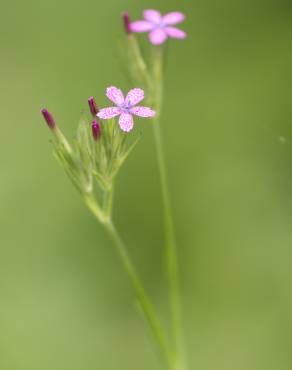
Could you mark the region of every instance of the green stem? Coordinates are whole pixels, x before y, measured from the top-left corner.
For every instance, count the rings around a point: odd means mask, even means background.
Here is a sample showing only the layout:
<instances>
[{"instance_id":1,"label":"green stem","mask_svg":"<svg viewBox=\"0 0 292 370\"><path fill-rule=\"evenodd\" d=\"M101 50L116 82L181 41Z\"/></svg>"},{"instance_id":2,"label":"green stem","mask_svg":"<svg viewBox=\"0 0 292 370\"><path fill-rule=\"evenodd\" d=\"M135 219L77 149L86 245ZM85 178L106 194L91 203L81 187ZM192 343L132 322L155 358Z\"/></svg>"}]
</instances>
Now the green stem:
<instances>
[{"instance_id":1,"label":"green stem","mask_svg":"<svg viewBox=\"0 0 292 370\"><path fill-rule=\"evenodd\" d=\"M111 221L105 224L106 229L114 243L114 244L123 264L123 266L131 282L136 293L137 298L145 316L151 330L153 336L162 353L166 363L167 368L171 368L173 361L172 355L169 349L166 337L155 312L154 308L147 295L139 277L129 256L124 244L112 222Z\"/></svg>"},{"instance_id":2,"label":"green stem","mask_svg":"<svg viewBox=\"0 0 292 370\"><path fill-rule=\"evenodd\" d=\"M174 369L179 370L185 369L184 360L184 353L183 336L181 312L179 277L178 266L177 249L171 205L167 179L166 168L163 150L163 145L160 124L160 118L162 107L163 85L163 58L162 49L156 48L155 50L153 70L154 96L156 108L156 114L155 121L153 125L156 150L157 160L162 194L164 217L165 243L166 253L166 260L168 273L170 296L171 316L173 336L174 337L176 364Z\"/></svg>"},{"instance_id":3,"label":"green stem","mask_svg":"<svg viewBox=\"0 0 292 370\"><path fill-rule=\"evenodd\" d=\"M89 194L85 194L83 198L85 203L89 210L90 210L97 220L103 224L106 222L106 218L104 213L103 211L97 203L92 193L87 193Z\"/></svg>"},{"instance_id":4,"label":"green stem","mask_svg":"<svg viewBox=\"0 0 292 370\"><path fill-rule=\"evenodd\" d=\"M137 69L135 78L140 82L143 84L146 89L149 89L151 83L148 72L146 63L145 62L141 52L140 47L135 35L134 34L130 34L129 36L128 34L128 40L130 48L131 54L130 58L133 58L134 62L133 64Z\"/></svg>"},{"instance_id":5,"label":"green stem","mask_svg":"<svg viewBox=\"0 0 292 370\"><path fill-rule=\"evenodd\" d=\"M103 207L103 211L106 216L107 219L111 219L112 213L113 194L113 188L114 187L110 186L111 187L104 191Z\"/></svg>"},{"instance_id":6,"label":"green stem","mask_svg":"<svg viewBox=\"0 0 292 370\"><path fill-rule=\"evenodd\" d=\"M88 207L97 219L105 228L113 242L122 262L124 268L128 276L135 291L137 299L148 323L153 337L161 352L167 369L172 370L176 370L173 366L175 360L169 346L165 333L161 325L155 310L151 302L146 293L143 285L133 264L125 246L112 221L110 216L104 214L96 203L94 196L85 198Z\"/></svg>"}]
</instances>

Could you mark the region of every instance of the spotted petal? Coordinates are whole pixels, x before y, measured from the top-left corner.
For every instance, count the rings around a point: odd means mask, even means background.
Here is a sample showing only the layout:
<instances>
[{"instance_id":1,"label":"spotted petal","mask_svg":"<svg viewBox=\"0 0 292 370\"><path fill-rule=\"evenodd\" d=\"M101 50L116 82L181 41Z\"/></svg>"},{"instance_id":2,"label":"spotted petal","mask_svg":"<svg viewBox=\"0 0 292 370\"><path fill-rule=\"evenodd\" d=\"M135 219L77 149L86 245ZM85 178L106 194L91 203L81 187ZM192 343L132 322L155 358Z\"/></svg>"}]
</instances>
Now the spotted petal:
<instances>
[{"instance_id":1,"label":"spotted petal","mask_svg":"<svg viewBox=\"0 0 292 370\"><path fill-rule=\"evenodd\" d=\"M183 13L179 12L172 12L165 15L162 20L164 25L174 25L182 22L185 20L185 16Z\"/></svg>"},{"instance_id":2,"label":"spotted petal","mask_svg":"<svg viewBox=\"0 0 292 370\"><path fill-rule=\"evenodd\" d=\"M124 102L124 98L123 94L121 90L117 88L112 86L113 87L108 87L107 90L106 94L109 99L117 105L122 105Z\"/></svg>"},{"instance_id":3,"label":"spotted petal","mask_svg":"<svg viewBox=\"0 0 292 370\"><path fill-rule=\"evenodd\" d=\"M135 115L146 118L155 116L156 112L147 107L139 106L138 106L130 109L130 112Z\"/></svg>"},{"instance_id":4,"label":"spotted petal","mask_svg":"<svg viewBox=\"0 0 292 370\"><path fill-rule=\"evenodd\" d=\"M146 21L140 20L142 21L137 21L133 22L130 24L130 28L132 32L148 32L152 30L154 26L153 24L147 21Z\"/></svg>"},{"instance_id":5,"label":"spotted petal","mask_svg":"<svg viewBox=\"0 0 292 370\"><path fill-rule=\"evenodd\" d=\"M145 10L143 13L145 20L149 21L150 22L155 24L159 24L161 22L162 18L162 17L159 11L155 10Z\"/></svg>"},{"instance_id":6,"label":"spotted petal","mask_svg":"<svg viewBox=\"0 0 292 370\"><path fill-rule=\"evenodd\" d=\"M167 33L162 29L156 29L152 31L151 31L149 35L150 42L154 45L159 45L165 42L167 38Z\"/></svg>"},{"instance_id":7,"label":"spotted petal","mask_svg":"<svg viewBox=\"0 0 292 370\"><path fill-rule=\"evenodd\" d=\"M166 34L170 37L178 39L183 39L187 37L187 34L183 31L177 28L173 27L166 27L165 30Z\"/></svg>"},{"instance_id":8,"label":"spotted petal","mask_svg":"<svg viewBox=\"0 0 292 370\"><path fill-rule=\"evenodd\" d=\"M120 114L121 112L120 108L116 107L111 107L107 108L101 109L97 115L97 117L98 117L102 119L110 119Z\"/></svg>"},{"instance_id":9,"label":"spotted petal","mask_svg":"<svg viewBox=\"0 0 292 370\"><path fill-rule=\"evenodd\" d=\"M132 130L134 122L133 123L133 118L131 114L127 113L122 113L119 119L119 123L120 127L123 131L128 132Z\"/></svg>"},{"instance_id":10,"label":"spotted petal","mask_svg":"<svg viewBox=\"0 0 292 370\"><path fill-rule=\"evenodd\" d=\"M142 89L138 88L133 88L135 89L130 90L126 98L126 103L128 103L128 105L132 107L140 102L144 99L144 92Z\"/></svg>"}]
</instances>

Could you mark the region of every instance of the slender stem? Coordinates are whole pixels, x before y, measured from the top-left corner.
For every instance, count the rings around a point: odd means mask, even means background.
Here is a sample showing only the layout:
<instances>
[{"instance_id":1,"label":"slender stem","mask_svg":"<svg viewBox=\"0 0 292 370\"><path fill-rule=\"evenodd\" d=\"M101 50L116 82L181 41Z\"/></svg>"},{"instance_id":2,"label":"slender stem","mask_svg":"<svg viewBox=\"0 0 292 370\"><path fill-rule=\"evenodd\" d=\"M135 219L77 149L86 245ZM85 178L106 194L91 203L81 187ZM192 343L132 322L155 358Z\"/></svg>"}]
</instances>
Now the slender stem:
<instances>
[{"instance_id":1,"label":"slender stem","mask_svg":"<svg viewBox=\"0 0 292 370\"><path fill-rule=\"evenodd\" d=\"M185 369L184 360L184 353L183 336L181 312L179 277L178 266L177 249L171 205L167 179L166 168L163 150L163 145L160 124L160 118L162 106L163 86L163 58L162 49L156 48L155 50L153 70L154 96L156 107L156 117L153 125L155 142L157 159L162 195L164 215L165 245L167 269L168 273L170 296L171 316L172 326L175 348L176 364L174 368L178 370Z\"/></svg>"},{"instance_id":2,"label":"slender stem","mask_svg":"<svg viewBox=\"0 0 292 370\"><path fill-rule=\"evenodd\" d=\"M110 214L106 213L108 210L108 199L105 203L106 208L101 211L94 197L90 196L84 199L88 207L96 218L105 228L113 242L122 262L124 268L128 276L135 291L137 299L148 323L153 337L161 352L165 363L166 369L174 370L173 365L175 360L168 343L167 338L156 313L155 309L146 293L143 285L133 264L125 246L111 219ZM112 190L105 197L111 199L112 199Z\"/></svg>"},{"instance_id":3,"label":"slender stem","mask_svg":"<svg viewBox=\"0 0 292 370\"><path fill-rule=\"evenodd\" d=\"M136 293L137 298L146 318L151 330L152 334L164 357L166 364L167 368L171 368L173 361L172 354L169 348L166 337L159 321L156 314L155 310L146 293L142 283L139 277L129 256L124 244L115 227L111 221L110 221L104 225L106 229L114 243L114 244L123 264L123 266L131 282Z\"/></svg>"},{"instance_id":4,"label":"slender stem","mask_svg":"<svg viewBox=\"0 0 292 370\"><path fill-rule=\"evenodd\" d=\"M150 86L151 82L150 77L148 73L147 66L142 55L140 47L135 35L134 34L130 34L129 36L128 34L128 39L131 52L131 57L133 58L135 62L132 66L135 66L137 70L137 75L134 77L140 82L144 85L147 90Z\"/></svg>"},{"instance_id":5,"label":"slender stem","mask_svg":"<svg viewBox=\"0 0 292 370\"><path fill-rule=\"evenodd\" d=\"M142 76L148 75L147 74L147 68L146 63L145 63L140 50L139 45L134 34L129 34L131 35L128 35L130 43L130 45L132 49L132 53L135 59L136 63L136 64Z\"/></svg>"},{"instance_id":6,"label":"slender stem","mask_svg":"<svg viewBox=\"0 0 292 370\"><path fill-rule=\"evenodd\" d=\"M89 193L84 195L84 201L89 210L90 210L97 220L103 224L106 222L106 218L103 211L97 203L92 193Z\"/></svg>"},{"instance_id":7,"label":"slender stem","mask_svg":"<svg viewBox=\"0 0 292 370\"><path fill-rule=\"evenodd\" d=\"M113 186L109 186L111 187L105 191L104 192L103 207L104 213L108 219L111 219L112 213L113 195Z\"/></svg>"}]
</instances>

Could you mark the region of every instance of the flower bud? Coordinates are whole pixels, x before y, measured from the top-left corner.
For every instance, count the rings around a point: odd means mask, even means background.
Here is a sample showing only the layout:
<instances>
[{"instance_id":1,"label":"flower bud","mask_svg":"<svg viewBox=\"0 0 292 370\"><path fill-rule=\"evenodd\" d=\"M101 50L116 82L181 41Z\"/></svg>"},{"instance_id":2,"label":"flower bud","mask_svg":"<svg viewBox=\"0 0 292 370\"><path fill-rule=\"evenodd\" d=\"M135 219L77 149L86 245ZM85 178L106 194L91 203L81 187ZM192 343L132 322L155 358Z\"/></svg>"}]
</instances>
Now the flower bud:
<instances>
[{"instance_id":1,"label":"flower bud","mask_svg":"<svg viewBox=\"0 0 292 370\"><path fill-rule=\"evenodd\" d=\"M90 111L93 117L97 117L96 116L99 111L95 101L94 97L90 97L88 100L88 104L89 104Z\"/></svg>"},{"instance_id":2,"label":"flower bud","mask_svg":"<svg viewBox=\"0 0 292 370\"><path fill-rule=\"evenodd\" d=\"M125 30L128 35L132 33L131 28L130 22L130 18L128 12L123 12L122 15L124 26Z\"/></svg>"},{"instance_id":3,"label":"flower bud","mask_svg":"<svg viewBox=\"0 0 292 370\"><path fill-rule=\"evenodd\" d=\"M54 130L56 128L56 124L53 117L50 112L46 109L42 109L41 112L42 113L45 120L50 129Z\"/></svg>"},{"instance_id":4,"label":"flower bud","mask_svg":"<svg viewBox=\"0 0 292 370\"><path fill-rule=\"evenodd\" d=\"M93 121L92 124L92 133L93 137L96 142L100 139L101 133L101 128L100 124L96 121Z\"/></svg>"}]
</instances>

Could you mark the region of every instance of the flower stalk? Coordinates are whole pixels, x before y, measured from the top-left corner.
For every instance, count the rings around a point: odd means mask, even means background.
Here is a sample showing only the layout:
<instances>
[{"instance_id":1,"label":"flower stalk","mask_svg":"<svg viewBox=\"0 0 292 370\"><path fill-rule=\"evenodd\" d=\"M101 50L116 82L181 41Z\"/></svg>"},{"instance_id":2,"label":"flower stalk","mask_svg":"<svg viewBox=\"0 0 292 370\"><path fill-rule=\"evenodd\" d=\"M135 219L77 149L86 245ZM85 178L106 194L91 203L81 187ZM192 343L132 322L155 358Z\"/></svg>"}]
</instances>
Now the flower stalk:
<instances>
[{"instance_id":1,"label":"flower stalk","mask_svg":"<svg viewBox=\"0 0 292 370\"><path fill-rule=\"evenodd\" d=\"M169 37L185 39L186 34L178 29L174 29L171 25L184 21L184 14L177 12L170 13L162 17L158 11L144 11L145 20L133 22L131 28L133 32L150 32L149 37L150 41L153 45L151 63L147 65L143 57L137 40L134 33L128 39L130 53L129 68L129 73L136 70L139 72L135 82L143 81L145 88L148 92L149 102L153 105L156 112L153 123L153 131L156 150L156 156L159 175L162 198L164 221L165 249L165 260L167 268L168 281L169 285L169 300L170 304L173 351L173 362L170 368L172 370L186 370L186 360L183 337L181 304L177 249L172 212L163 147L160 117L161 117L163 98L163 75L164 49L161 44ZM157 30L154 25L160 24ZM170 23L164 26L164 28L163 23Z\"/></svg>"},{"instance_id":2,"label":"flower stalk","mask_svg":"<svg viewBox=\"0 0 292 370\"><path fill-rule=\"evenodd\" d=\"M129 256L126 248L111 219L109 219L104 225L104 226L112 240L115 247L122 262L124 268L136 293L136 297L140 306L149 325L152 334L154 339L161 351L165 365L167 369L172 366L173 360L172 353L168 344L166 335L161 325L153 305L148 297L146 293L143 285Z\"/></svg>"},{"instance_id":3,"label":"flower stalk","mask_svg":"<svg viewBox=\"0 0 292 370\"><path fill-rule=\"evenodd\" d=\"M102 208L98 205L95 198L91 195L84 197L85 203L98 222L100 222L107 232L113 243L122 263L124 269L128 277L135 292L137 300L147 321L153 337L162 355L163 360L166 369L170 369L174 361L173 354L167 340L167 337L161 325L153 305L147 294L131 259L127 251L127 249L118 232L112 220L111 209L108 202L111 204L113 193L112 189L104 193L107 200Z\"/></svg>"},{"instance_id":4,"label":"flower stalk","mask_svg":"<svg viewBox=\"0 0 292 370\"><path fill-rule=\"evenodd\" d=\"M171 314L172 329L174 344L175 362L174 369L181 370L185 370L185 359L183 339L182 321L181 312L181 303L179 277L177 249L172 212L170 197L168 186L166 167L163 148L160 119L162 107L163 91L163 49L160 47L154 49L153 66L153 80L155 101L154 103L157 114L153 125L153 129L155 142L157 162L159 174L162 197L164 220L165 248L165 257L168 275L169 285L169 291Z\"/></svg>"}]
</instances>

